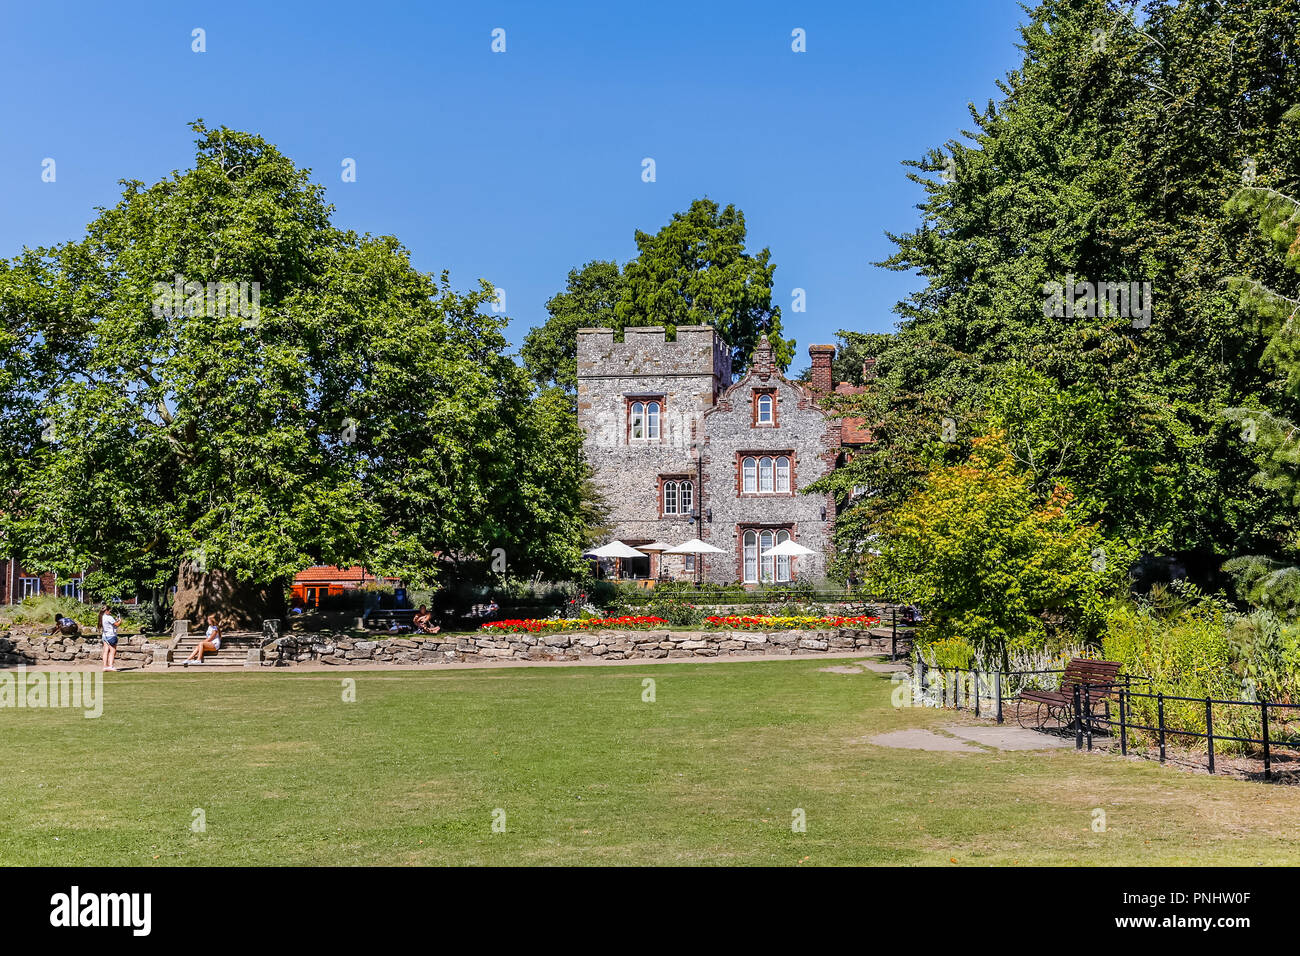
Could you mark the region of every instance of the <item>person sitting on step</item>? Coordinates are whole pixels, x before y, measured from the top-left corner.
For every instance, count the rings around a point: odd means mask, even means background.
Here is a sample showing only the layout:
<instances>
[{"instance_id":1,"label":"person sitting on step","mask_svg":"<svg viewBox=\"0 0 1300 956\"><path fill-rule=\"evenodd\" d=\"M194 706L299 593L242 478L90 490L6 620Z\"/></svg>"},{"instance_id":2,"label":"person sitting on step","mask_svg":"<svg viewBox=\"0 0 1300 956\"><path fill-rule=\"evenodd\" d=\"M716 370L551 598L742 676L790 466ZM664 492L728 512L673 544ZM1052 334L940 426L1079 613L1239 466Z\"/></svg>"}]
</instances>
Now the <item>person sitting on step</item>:
<instances>
[{"instance_id":1,"label":"person sitting on step","mask_svg":"<svg viewBox=\"0 0 1300 956\"><path fill-rule=\"evenodd\" d=\"M221 648L221 630L217 622L217 616L213 614L208 616L208 626L204 638L199 641L189 657L182 663L187 667L191 661L201 664L205 653L216 653Z\"/></svg>"}]
</instances>

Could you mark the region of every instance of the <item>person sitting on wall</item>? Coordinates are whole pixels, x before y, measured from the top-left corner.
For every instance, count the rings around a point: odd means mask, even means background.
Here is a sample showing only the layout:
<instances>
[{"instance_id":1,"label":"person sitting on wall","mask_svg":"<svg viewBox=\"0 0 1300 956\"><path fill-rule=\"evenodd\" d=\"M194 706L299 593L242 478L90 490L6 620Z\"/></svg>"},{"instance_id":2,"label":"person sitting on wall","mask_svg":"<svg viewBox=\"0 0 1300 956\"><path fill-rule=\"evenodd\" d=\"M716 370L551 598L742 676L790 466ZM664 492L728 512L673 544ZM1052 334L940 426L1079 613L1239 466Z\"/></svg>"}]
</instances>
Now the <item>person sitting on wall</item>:
<instances>
[{"instance_id":1,"label":"person sitting on wall","mask_svg":"<svg viewBox=\"0 0 1300 956\"><path fill-rule=\"evenodd\" d=\"M213 614L208 616L208 626L204 638L197 643L189 658L184 661L182 665L187 666L192 661L201 664L205 653L216 653L221 648L221 630L217 622L217 616Z\"/></svg>"},{"instance_id":2,"label":"person sitting on wall","mask_svg":"<svg viewBox=\"0 0 1300 956\"><path fill-rule=\"evenodd\" d=\"M419 633L433 634L440 633L441 627L433 624L431 613L424 604L420 605L412 619L413 626Z\"/></svg>"},{"instance_id":3,"label":"person sitting on wall","mask_svg":"<svg viewBox=\"0 0 1300 956\"><path fill-rule=\"evenodd\" d=\"M79 626L73 619L64 616L60 613L56 612L54 626L48 633L52 635L57 633L66 636L77 637L81 636Z\"/></svg>"}]
</instances>

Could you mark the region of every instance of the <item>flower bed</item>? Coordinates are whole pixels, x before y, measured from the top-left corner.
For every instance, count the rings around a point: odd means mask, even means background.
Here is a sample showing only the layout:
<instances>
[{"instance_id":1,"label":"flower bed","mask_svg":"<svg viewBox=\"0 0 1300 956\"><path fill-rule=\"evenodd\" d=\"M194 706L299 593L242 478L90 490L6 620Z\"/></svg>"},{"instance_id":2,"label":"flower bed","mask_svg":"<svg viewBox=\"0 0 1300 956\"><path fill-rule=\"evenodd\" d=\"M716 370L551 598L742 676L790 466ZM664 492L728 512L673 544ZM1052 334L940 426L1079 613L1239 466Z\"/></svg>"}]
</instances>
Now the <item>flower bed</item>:
<instances>
[{"instance_id":1,"label":"flower bed","mask_svg":"<svg viewBox=\"0 0 1300 956\"><path fill-rule=\"evenodd\" d=\"M758 630L767 631L790 630L814 630L828 628L868 629L879 623L879 618L866 616L850 617L818 617L750 616L733 615L729 616L710 616L705 618L704 627L708 629L727 630Z\"/></svg>"},{"instance_id":2,"label":"flower bed","mask_svg":"<svg viewBox=\"0 0 1300 956\"><path fill-rule=\"evenodd\" d=\"M615 618L601 619L540 619L506 620L488 623L481 626L481 630L500 633L525 633L577 631L610 629L643 630L653 627L665 626L669 623L663 618L648 616L624 616Z\"/></svg>"}]
</instances>

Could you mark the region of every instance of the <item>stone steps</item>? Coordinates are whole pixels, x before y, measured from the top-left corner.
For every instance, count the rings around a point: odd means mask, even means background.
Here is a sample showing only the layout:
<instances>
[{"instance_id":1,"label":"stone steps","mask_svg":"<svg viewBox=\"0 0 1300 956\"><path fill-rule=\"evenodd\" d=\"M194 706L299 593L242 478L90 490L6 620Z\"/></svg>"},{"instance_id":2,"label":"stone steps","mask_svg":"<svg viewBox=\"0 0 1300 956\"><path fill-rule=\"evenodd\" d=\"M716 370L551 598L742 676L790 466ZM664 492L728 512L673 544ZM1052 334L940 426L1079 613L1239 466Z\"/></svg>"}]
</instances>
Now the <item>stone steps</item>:
<instances>
[{"instance_id":1,"label":"stone steps","mask_svg":"<svg viewBox=\"0 0 1300 956\"><path fill-rule=\"evenodd\" d=\"M259 649L262 645L261 635L243 634L237 634L223 637L219 651L205 653L203 663L199 664L192 662L188 667L242 667L248 661L248 651ZM203 638L202 633L193 633L178 639L171 651L171 667L183 667L185 661Z\"/></svg>"}]
</instances>

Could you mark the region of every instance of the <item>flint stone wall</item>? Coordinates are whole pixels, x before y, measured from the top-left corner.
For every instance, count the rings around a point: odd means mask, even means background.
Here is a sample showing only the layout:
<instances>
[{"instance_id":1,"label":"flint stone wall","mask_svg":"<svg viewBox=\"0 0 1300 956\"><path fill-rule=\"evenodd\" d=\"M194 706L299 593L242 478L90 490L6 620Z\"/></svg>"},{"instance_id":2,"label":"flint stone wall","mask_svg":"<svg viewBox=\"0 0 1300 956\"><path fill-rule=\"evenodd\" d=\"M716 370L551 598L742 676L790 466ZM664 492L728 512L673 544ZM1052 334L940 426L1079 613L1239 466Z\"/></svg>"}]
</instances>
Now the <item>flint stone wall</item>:
<instances>
[{"instance_id":1,"label":"flint stone wall","mask_svg":"<svg viewBox=\"0 0 1300 956\"><path fill-rule=\"evenodd\" d=\"M54 665L65 663L98 661L102 658L103 646L99 638L25 635L12 632L0 632L0 667L12 667L20 665ZM143 666L152 663L155 647L167 648L169 642L154 640L142 635L119 636L116 660L120 665Z\"/></svg>"},{"instance_id":2,"label":"flint stone wall","mask_svg":"<svg viewBox=\"0 0 1300 956\"><path fill-rule=\"evenodd\" d=\"M868 630L833 629L810 631L705 631L619 630L554 633L491 633L426 637L404 637L376 640L357 640L345 635L294 635L299 644L295 660L338 665L445 663L502 660L552 661L596 659L613 660L710 657L788 656L792 654L878 652L890 650L890 638L872 637Z\"/></svg>"}]
</instances>

